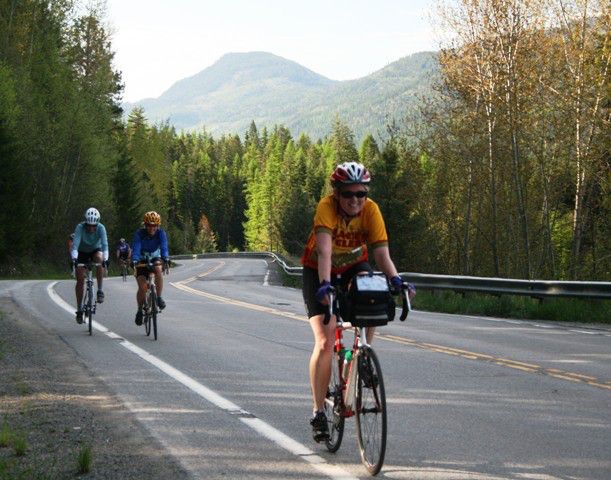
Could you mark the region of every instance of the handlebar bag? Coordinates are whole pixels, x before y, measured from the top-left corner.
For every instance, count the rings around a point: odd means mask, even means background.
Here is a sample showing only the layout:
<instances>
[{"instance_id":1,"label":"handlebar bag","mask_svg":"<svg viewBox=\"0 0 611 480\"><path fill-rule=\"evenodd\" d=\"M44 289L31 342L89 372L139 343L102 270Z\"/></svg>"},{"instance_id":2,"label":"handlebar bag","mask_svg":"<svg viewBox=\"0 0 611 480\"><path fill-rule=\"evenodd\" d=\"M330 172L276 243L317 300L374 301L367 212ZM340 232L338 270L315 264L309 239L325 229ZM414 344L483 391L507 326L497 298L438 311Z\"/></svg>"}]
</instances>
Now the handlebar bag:
<instances>
[{"instance_id":1,"label":"handlebar bag","mask_svg":"<svg viewBox=\"0 0 611 480\"><path fill-rule=\"evenodd\" d=\"M385 277L381 275L357 275L352 279L344 305L340 305L340 311L344 320L349 321L352 325L362 327L372 327L385 325L390 321L394 320L396 306L393 298L389 291L388 284Z\"/></svg>"}]
</instances>

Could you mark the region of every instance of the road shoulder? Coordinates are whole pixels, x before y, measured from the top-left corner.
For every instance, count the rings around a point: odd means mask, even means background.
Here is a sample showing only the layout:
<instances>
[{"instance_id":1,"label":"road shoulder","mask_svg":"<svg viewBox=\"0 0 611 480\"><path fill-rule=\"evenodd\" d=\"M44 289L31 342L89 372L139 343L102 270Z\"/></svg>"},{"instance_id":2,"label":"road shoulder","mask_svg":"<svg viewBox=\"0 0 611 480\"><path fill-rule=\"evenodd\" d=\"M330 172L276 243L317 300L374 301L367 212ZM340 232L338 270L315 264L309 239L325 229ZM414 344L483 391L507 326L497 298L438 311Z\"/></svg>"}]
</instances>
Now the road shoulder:
<instances>
[{"instance_id":1,"label":"road shoulder","mask_svg":"<svg viewBox=\"0 0 611 480\"><path fill-rule=\"evenodd\" d=\"M106 385L92 375L76 354L57 336L44 328L26 312L8 298L1 298L0 304L0 432L9 432L9 437L25 439L26 453L20 457L15 454L14 442L7 446L0 446L0 478L83 478L78 475L78 455L85 448L90 446L92 454L91 471L84 478L91 479L186 479L190 476L137 421Z\"/></svg>"}]
</instances>

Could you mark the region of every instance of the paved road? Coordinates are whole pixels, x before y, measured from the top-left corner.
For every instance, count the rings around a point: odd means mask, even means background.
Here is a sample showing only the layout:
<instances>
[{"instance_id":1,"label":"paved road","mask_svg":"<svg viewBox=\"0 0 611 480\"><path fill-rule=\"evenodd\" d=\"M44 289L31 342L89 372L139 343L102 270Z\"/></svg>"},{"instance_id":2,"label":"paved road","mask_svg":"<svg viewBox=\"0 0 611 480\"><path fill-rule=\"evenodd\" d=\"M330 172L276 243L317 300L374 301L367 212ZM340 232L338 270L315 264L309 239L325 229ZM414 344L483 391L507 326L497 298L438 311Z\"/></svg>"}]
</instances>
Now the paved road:
<instances>
[{"instance_id":1,"label":"paved road","mask_svg":"<svg viewBox=\"0 0 611 480\"><path fill-rule=\"evenodd\" d=\"M359 461L353 422L348 420L344 444L336 455L311 442L308 421L311 406L307 370L312 341L299 290L267 285L268 263L261 259L210 259L184 262L166 278L164 296L169 306L160 317L159 341L153 341L134 325L136 281L125 283L118 277L105 282L106 300L95 317L100 326L90 338L66 310L74 302L73 281L0 282L0 294L9 293L71 347L132 411L139 421L197 478L367 478ZM385 377L390 423L386 461L380 477L400 479L553 479L611 479L611 329L413 312L406 323L395 322L381 330L375 342Z\"/></svg>"}]
</instances>

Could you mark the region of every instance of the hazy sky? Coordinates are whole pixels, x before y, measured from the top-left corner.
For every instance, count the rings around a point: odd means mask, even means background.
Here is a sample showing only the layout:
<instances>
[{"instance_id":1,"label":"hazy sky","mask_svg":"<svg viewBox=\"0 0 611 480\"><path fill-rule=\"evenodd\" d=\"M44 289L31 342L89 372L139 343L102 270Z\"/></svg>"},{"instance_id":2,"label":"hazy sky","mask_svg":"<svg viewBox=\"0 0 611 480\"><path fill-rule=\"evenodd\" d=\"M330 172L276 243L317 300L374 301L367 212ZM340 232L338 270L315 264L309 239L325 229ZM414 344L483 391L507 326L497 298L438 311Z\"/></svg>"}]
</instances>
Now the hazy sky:
<instances>
[{"instance_id":1,"label":"hazy sky","mask_svg":"<svg viewBox=\"0 0 611 480\"><path fill-rule=\"evenodd\" d=\"M231 52L266 51L294 61L333 80L353 79L367 75L402 57L415 52L439 49L428 17L433 14L436 0L262 0L107 0L107 20L111 29L116 68L122 72L125 85L124 101L134 101L149 97L158 97L176 81L195 74L217 61L223 54Z\"/></svg>"}]
</instances>

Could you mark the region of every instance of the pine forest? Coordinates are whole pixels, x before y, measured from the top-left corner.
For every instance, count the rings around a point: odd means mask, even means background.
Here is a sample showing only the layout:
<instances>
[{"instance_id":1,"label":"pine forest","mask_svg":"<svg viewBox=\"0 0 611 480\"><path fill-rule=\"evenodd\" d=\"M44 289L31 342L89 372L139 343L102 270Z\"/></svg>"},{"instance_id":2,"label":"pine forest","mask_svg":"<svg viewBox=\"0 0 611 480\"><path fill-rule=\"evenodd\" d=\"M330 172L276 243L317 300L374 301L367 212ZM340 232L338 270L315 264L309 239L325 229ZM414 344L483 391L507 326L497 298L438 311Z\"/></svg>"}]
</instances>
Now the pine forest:
<instances>
[{"instance_id":1,"label":"pine forest","mask_svg":"<svg viewBox=\"0 0 611 480\"><path fill-rule=\"evenodd\" d=\"M433 94L420 99L401 121L387 125L384 140L369 134L357 145L348 117L330 119L326 137L294 136L284 125L260 126L252 122L248 131L214 137L205 131L179 132L169 123L150 124L143 109L121 111L122 73L113 69L113 50L102 4L78 10L70 0L0 0L0 274L4 276L32 271L43 263L67 268L66 240L89 206L99 209L113 246L121 236L130 240L146 210L158 210L169 236L171 254L237 250L278 252L297 263L310 229L316 204L329 189L328 177L336 164L346 161L362 161L372 172L371 196L381 207L389 234L391 254L400 271L517 278L611 280L610 111L610 3L600 0L458 0L441 6L439 20L449 36L437 54L441 75L434 80Z\"/></svg>"}]
</instances>

